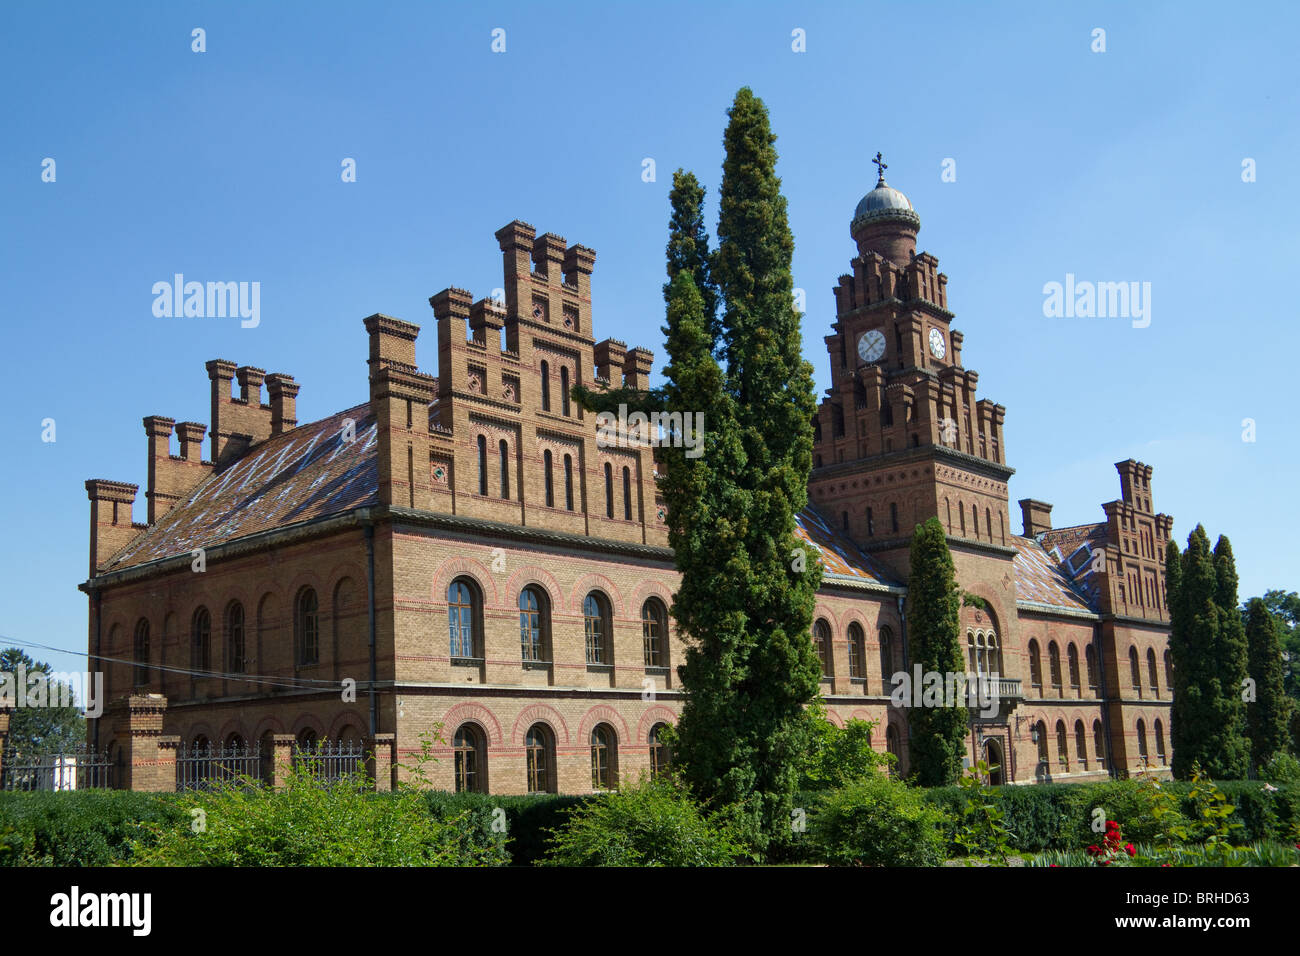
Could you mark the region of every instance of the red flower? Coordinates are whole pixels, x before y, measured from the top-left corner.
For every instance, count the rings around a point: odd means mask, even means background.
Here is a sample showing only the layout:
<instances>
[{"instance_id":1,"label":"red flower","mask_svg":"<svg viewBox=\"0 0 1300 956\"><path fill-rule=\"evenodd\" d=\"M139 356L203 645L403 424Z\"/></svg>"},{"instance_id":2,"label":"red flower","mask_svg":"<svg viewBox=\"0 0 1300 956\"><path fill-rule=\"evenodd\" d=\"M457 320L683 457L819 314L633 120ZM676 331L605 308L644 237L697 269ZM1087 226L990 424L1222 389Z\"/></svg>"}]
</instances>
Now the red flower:
<instances>
[{"instance_id":1,"label":"red flower","mask_svg":"<svg viewBox=\"0 0 1300 956\"><path fill-rule=\"evenodd\" d=\"M1127 843L1124 848L1127 853L1130 857L1134 857L1136 854L1135 846L1131 843Z\"/></svg>"}]
</instances>

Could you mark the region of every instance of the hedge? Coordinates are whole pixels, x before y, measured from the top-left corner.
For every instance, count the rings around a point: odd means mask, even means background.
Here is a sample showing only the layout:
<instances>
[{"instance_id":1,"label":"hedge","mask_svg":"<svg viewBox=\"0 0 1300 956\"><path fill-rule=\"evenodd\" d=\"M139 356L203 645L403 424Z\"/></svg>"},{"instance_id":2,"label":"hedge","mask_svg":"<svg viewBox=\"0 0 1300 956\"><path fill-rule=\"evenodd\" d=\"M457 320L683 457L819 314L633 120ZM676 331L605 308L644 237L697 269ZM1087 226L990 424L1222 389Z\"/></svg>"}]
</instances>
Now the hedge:
<instances>
[{"instance_id":1,"label":"hedge","mask_svg":"<svg viewBox=\"0 0 1300 956\"><path fill-rule=\"evenodd\" d=\"M87 790L60 792L0 792L0 865L101 866L119 864L129 859L131 839L139 835L142 823L188 825L188 820L175 802L175 796L113 790Z\"/></svg>"}]
</instances>

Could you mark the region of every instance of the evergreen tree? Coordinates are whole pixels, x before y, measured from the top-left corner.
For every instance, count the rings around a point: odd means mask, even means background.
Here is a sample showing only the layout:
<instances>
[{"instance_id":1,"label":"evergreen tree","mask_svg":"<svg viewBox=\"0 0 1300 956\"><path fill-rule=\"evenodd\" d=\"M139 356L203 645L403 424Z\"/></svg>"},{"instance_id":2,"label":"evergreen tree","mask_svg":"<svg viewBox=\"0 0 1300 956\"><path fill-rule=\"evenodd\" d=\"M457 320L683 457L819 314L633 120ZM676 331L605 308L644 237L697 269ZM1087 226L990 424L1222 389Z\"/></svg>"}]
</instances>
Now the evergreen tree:
<instances>
[{"instance_id":1,"label":"evergreen tree","mask_svg":"<svg viewBox=\"0 0 1300 956\"><path fill-rule=\"evenodd\" d=\"M955 582L954 567L943 526L937 518L931 518L915 529L911 546L910 575L908 584L909 630L912 662L925 673L947 674L965 672L960 638L960 618L961 594ZM909 712L911 767L917 782L926 786L942 786L956 783L961 774L969 721L966 705L964 699L951 702L953 706L916 706Z\"/></svg>"},{"instance_id":2,"label":"evergreen tree","mask_svg":"<svg viewBox=\"0 0 1300 956\"><path fill-rule=\"evenodd\" d=\"M18 701L17 679L39 672L47 677L43 706L15 707L12 713L6 747L27 753L75 749L85 744L87 735L85 718L80 709L85 703L75 700L74 686L61 681L50 679L54 669L48 663L35 661L19 648L11 647L0 651L0 674L11 674L9 689L14 695L11 706ZM49 706L60 701L69 701L73 706ZM24 693L33 686L29 680Z\"/></svg>"},{"instance_id":3,"label":"evergreen tree","mask_svg":"<svg viewBox=\"0 0 1300 956\"><path fill-rule=\"evenodd\" d=\"M721 339L722 330L718 313L718 292L711 277L709 240L703 217L704 190L693 173L679 168L673 174L673 186L669 196L672 212L670 220L670 235L667 247L668 281L664 287L665 301L670 300L672 283L679 272L686 271L690 274L701 300L704 331L711 349L716 348Z\"/></svg>"},{"instance_id":4,"label":"evergreen tree","mask_svg":"<svg viewBox=\"0 0 1300 956\"><path fill-rule=\"evenodd\" d=\"M1170 745L1173 752L1172 771L1175 776L1185 776L1181 754L1190 750L1192 740L1184 737L1184 729L1190 726L1191 717L1188 711L1192 700L1188 679L1192 672L1193 663L1189 656L1186 627L1183 614L1185 599L1182 588L1182 567L1183 559L1176 542L1172 539L1167 542L1165 566L1166 576L1166 599L1170 620L1170 635L1168 643L1172 673L1172 699L1170 711Z\"/></svg>"},{"instance_id":5,"label":"evergreen tree","mask_svg":"<svg viewBox=\"0 0 1300 956\"><path fill-rule=\"evenodd\" d=\"M1246 608L1246 634L1248 646L1249 674L1255 683L1255 700L1246 704L1248 733L1251 743L1252 766L1256 771L1276 755L1290 750L1290 722L1293 704L1283 689L1283 666L1278 622L1261 598L1252 598Z\"/></svg>"},{"instance_id":6,"label":"evergreen tree","mask_svg":"<svg viewBox=\"0 0 1300 956\"><path fill-rule=\"evenodd\" d=\"M815 407L811 366L803 360L799 315L794 309L791 267L793 241L775 167L777 156L766 107L748 88L742 88L728 111L718 231L719 246L710 267L723 307L722 326L729 414L734 415L735 465L725 476L735 488L722 490L717 497L737 504L734 549L715 559L707 585L698 590L699 599L735 607L738 613L713 623L722 630L733 657L717 657L712 636L689 632L700 647L681 677L688 696L678 727L688 778L714 802L740 802L757 832L757 845L788 826L800 760L809 747L811 724L803 709L819 692L820 666L810 638L815 595L821 579L821 565L795 535L795 516L806 504L812 453L812 418ZM704 721L718 721L736 736L720 764L717 744L706 739L720 732Z\"/></svg>"},{"instance_id":7,"label":"evergreen tree","mask_svg":"<svg viewBox=\"0 0 1300 956\"><path fill-rule=\"evenodd\" d=\"M1208 765L1211 775L1224 779L1245 779L1250 767L1250 739L1247 735L1246 710L1244 697L1245 683L1248 673L1248 648L1245 630L1238 605L1238 578L1231 546L1227 537L1221 535L1217 540L1213 554L1216 580L1215 601L1219 614L1216 642L1212 650L1213 665L1220 682L1221 722L1221 747L1216 765L1213 761Z\"/></svg>"}]
</instances>

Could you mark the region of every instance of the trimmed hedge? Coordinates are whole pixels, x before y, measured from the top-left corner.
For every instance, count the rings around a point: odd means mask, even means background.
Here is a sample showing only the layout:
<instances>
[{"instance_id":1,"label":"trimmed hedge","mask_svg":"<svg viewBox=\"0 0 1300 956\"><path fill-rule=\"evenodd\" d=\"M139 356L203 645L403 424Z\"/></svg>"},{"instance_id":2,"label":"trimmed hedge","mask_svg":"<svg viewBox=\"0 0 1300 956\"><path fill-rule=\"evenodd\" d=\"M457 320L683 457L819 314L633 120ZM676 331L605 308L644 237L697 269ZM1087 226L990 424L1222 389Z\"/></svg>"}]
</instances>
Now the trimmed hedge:
<instances>
[{"instance_id":1,"label":"trimmed hedge","mask_svg":"<svg viewBox=\"0 0 1300 956\"><path fill-rule=\"evenodd\" d=\"M176 804L174 796L113 790L87 790L62 792L0 792L0 865L103 866L124 863L130 856L130 841L141 834L141 823L188 825L188 819Z\"/></svg>"},{"instance_id":2,"label":"trimmed hedge","mask_svg":"<svg viewBox=\"0 0 1300 956\"><path fill-rule=\"evenodd\" d=\"M501 847L503 863L516 866L533 866L544 856L549 848L549 831L559 829L564 823L569 809L582 805L591 800L592 796L544 794L512 796L440 791L428 791L425 795L431 813L441 820L448 820L467 810L469 823L481 836L479 842L494 842ZM498 820L497 809L504 810L505 834L493 830L494 823Z\"/></svg>"}]
</instances>

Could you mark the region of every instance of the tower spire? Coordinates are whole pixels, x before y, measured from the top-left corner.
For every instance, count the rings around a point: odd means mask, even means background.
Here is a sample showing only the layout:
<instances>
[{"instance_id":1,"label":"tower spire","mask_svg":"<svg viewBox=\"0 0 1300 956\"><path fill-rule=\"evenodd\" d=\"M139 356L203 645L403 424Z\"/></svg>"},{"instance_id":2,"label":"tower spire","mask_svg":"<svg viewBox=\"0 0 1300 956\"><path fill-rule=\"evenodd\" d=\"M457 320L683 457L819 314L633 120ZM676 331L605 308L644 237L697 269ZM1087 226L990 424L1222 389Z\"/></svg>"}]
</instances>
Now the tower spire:
<instances>
[{"instance_id":1,"label":"tower spire","mask_svg":"<svg viewBox=\"0 0 1300 956\"><path fill-rule=\"evenodd\" d=\"M883 160L882 154L879 150L872 162L878 166L878 185L885 185L884 174L884 169L888 168L887 165Z\"/></svg>"}]
</instances>

